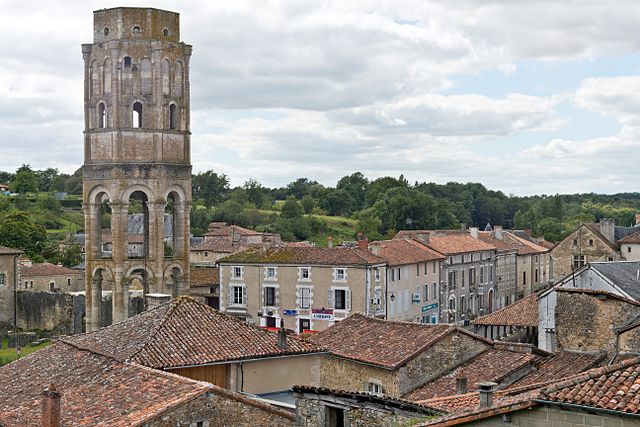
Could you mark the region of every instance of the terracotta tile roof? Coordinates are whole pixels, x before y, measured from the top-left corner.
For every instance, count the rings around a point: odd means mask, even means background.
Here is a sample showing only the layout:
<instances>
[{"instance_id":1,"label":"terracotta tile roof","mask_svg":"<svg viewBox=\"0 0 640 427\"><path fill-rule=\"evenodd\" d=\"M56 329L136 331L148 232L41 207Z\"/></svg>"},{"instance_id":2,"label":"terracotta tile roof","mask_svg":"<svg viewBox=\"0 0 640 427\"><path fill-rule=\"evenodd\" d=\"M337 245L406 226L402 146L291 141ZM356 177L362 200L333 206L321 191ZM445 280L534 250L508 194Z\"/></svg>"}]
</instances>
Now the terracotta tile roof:
<instances>
[{"instance_id":1,"label":"terracotta tile roof","mask_svg":"<svg viewBox=\"0 0 640 427\"><path fill-rule=\"evenodd\" d=\"M0 246L0 255L18 255L24 253L20 250L8 247L2 246Z\"/></svg>"},{"instance_id":2,"label":"terracotta tile roof","mask_svg":"<svg viewBox=\"0 0 640 427\"><path fill-rule=\"evenodd\" d=\"M540 397L545 400L572 404L583 405L591 407L637 414L640 414L640 359L636 358L623 361L619 364L591 370L582 375L559 382L543 390Z\"/></svg>"},{"instance_id":3,"label":"terracotta tile roof","mask_svg":"<svg viewBox=\"0 0 640 427\"><path fill-rule=\"evenodd\" d=\"M78 349L70 345L58 342L8 365L0 367L0 424L6 427L40 426L41 410L41 393L46 386L53 383L62 396L62 426L98 426L121 427L138 425L213 389L211 385L175 375L132 364L118 362L113 358Z\"/></svg>"},{"instance_id":4,"label":"terracotta tile roof","mask_svg":"<svg viewBox=\"0 0 640 427\"><path fill-rule=\"evenodd\" d=\"M533 364L542 358L538 354L526 353L495 349L489 349L445 375L427 383L405 396L406 400L419 401L438 397L454 395L456 391L456 378L460 376L466 377L468 391L477 391L476 383L486 381L495 382L499 384L508 376L528 366L533 367Z\"/></svg>"},{"instance_id":5,"label":"terracotta tile roof","mask_svg":"<svg viewBox=\"0 0 640 427\"><path fill-rule=\"evenodd\" d=\"M549 249L545 247L535 243L529 240L516 235L516 234L507 231L503 231L503 235L505 235L505 239L515 243L523 246L519 249L519 254L528 254L545 253L549 252Z\"/></svg>"},{"instance_id":6,"label":"terracotta tile roof","mask_svg":"<svg viewBox=\"0 0 640 427\"><path fill-rule=\"evenodd\" d=\"M538 295L532 294L517 301L507 306L492 313L479 317L471 322L475 325L502 325L509 326L538 327Z\"/></svg>"},{"instance_id":7,"label":"terracotta tile roof","mask_svg":"<svg viewBox=\"0 0 640 427\"><path fill-rule=\"evenodd\" d=\"M367 392L362 392L347 390L341 390L328 388L303 385L294 385L291 390L295 393L309 393L319 395L342 397L355 400L359 402L369 402L382 405L386 407L397 407L403 409L407 409L433 416L443 414L441 411L418 403L407 400L379 394L375 394Z\"/></svg>"},{"instance_id":8,"label":"terracotta tile roof","mask_svg":"<svg viewBox=\"0 0 640 427\"><path fill-rule=\"evenodd\" d=\"M219 276L217 267L198 267L190 269L190 285L193 287L206 287L217 286L219 283Z\"/></svg>"},{"instance_id":9,"label":"terracotta tile roof","mask_svg":"<svg viewBox=\"0 0 640 427\"><path fill-rule=\"evenodd\" d=\"M384 264L384 260L374 255L368 251L358 248L347 248L339 247L329 248L307 247L278 247L264 250L251 248L228 256L221 259L218 263L235 264L291 264L314 265L369 265Z\"/></svg>"},{"instance_id":10,"label":"terracotta tile roof","mask_svg":"<svg viewBox=\"0 0 640 427\"><path fill-rule=\"evenodd\" d=\"M619 240L618 239L618 243L640 243L640 231L636 231L635 233L632 233L626 236Z\"/></svg>"},{"instance_id":11,"label":"terracotta tile roof","mask_svg":"<svg viewBox=\"0 0 640 427\"><path fill-rule=\"evenodd\" d=\"M517 244L508 240L499 240L493 236L494 232L479 232L479 239L484 242L492 246L496 249L500 251L516 251L520 250L523 245Z\"/></svg>"},{"instance_id":12,"label":"terracotta tile roof","mask_svg":"<svg viewBox=\"0 0 640 427\"><path fill-rule=\"evenodd\" d=\"M80 271L60 266L44 262L46 263L35 263L30 267L20 266L20 275L24 278L28 277L51 276L58 276L77 275L83 273Z\"/></svg>"},{"instance_id":13,"label":"terracotta tile roof","mask_svg":"<svg viewBox=\"0 0 640 427\"><path fill-rule=\"evenodd\" d=\"M253 235L261 235L267 233L262 233L255 230L248 229L240 226L234 225L228 225L225 223L215 222L209 223L208 232L203 235L206 236L229 236L233 233L246 236Z\"/></svg>"},{"instance_id":14,"label":"terracotta tile roof","mask_svg":"<svg viewBox=\"0 0 640 427\"><path fill-rule=\"evenodd\" d=\"M469 335L490 345L491 341L465 330L449 324L437 324L433 325L382 320L357 313L311 336L308 340L328 350L331 354L360 362L374 365L389 369L397 369L450 333L456 332Z\"/></svg>"},{"instance_id":15,"label":"terracotta tile roof","mask_svg":"<svg viewBox=\"0 0 640 427\"><path fill-rule=\"evenodd\" d=\"M453 235L441 236L433 236L429 238L428 246L440 253L446 255L451 255L470 252L487 251L494 250L494 247L486 243L467 234L463 235L459 234L451 234Z\"/></svg>"},{"instance_id":16,"label":"terracotta tile roof","mask_svg":"<svg viewBox=\"0 0 640 427\"><path fill-rule=\"evenodd\" d=\"M410 239L393 239L384 241L377 241L370 244L370 249L386 262L390 266L395 266L418 263L435 260L444 259L445 257L421 243Z\"/></svg>"},{"instance_id":17,"label":"terracotta tile roof","mask_svg":"<svg viewBox=\"0 0 640 427\"><path fill-rule=\"evenodd\" d=\"M188 297L181 297L121 322L97 331L63 338L62 340L78 347L113 357L121 361L130 361L154 368L167 368L248 359L321 352L316 345L291 336L287 337L288 348L282 351L277 344L277 334L246 323L232 316L221 313Z\"/></svg>"},{"instance_id":18,"label":"terracotta tile roof","mask_svg":"<svg viewBox=\"0 0 640 427\"><path fill-rule=\"evenodd\" d=\"M527 375L513 384L514 388L522 386L559 381L564 378L576 375L592 368L604 360L607 353L602 353L592 354L561 351L545 362L535 371Z\"/></svg>"}]
</instances>

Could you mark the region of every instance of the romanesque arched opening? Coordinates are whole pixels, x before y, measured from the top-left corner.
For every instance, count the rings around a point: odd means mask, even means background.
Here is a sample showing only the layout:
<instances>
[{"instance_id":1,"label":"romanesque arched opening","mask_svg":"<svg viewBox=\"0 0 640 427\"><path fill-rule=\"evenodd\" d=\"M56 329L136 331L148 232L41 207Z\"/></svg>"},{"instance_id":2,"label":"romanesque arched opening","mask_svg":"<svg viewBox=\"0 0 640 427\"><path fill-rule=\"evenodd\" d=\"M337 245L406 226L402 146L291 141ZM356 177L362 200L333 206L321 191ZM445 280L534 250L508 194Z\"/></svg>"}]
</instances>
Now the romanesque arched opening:
<instances>
[{"instance_id":1,"label":"romanesque arched opening","mask_svg":"<svg viewBox=\"0 0 640 427\"><path fill-rule=\"evenodd\" d=\"M128 258L134 259L138 258L145 259L149 258L150 252L149 225L150 221L149 216L148 197L146 193L142 191L133 191L130 195L127 201L128 208L127 215L127 230L126 234L127 238L126 245Z\"/></svg>"}]
</instances>

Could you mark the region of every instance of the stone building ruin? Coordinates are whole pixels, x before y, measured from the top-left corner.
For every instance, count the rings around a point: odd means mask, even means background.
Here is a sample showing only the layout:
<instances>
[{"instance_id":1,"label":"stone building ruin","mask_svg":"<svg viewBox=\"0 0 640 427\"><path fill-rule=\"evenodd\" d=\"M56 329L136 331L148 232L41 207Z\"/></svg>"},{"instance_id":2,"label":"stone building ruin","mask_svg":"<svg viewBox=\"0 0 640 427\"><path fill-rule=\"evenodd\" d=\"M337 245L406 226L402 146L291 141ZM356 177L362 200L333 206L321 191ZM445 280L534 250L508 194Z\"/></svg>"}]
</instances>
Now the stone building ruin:
<instances>
[{"instance_id":1,"label":"stone building ruin","mask_svg":"<svg viewBox=\"0 0 640 427\"><path fill-rule=\"evenodd\" d=\"M191 199L189 63L192 47L180 41L179 14L158 9L119 7L94 11L94 43L81 45L84 62L84 103L85 119L83 195L86 237L86 285L87 332L100 328L102 291L113 291L113 323L118 322L128 317L129 288L142 287L143 296L162 294L174 297L186 291L189 280L189 216ZM134 254L127 252L129 218L134 214L143 215L142 250ZM101 240L106 231L111 233L112 251L104 252ZM172 235L167 238L164 223L171 220Z\"/></svg>"}]
</instances>

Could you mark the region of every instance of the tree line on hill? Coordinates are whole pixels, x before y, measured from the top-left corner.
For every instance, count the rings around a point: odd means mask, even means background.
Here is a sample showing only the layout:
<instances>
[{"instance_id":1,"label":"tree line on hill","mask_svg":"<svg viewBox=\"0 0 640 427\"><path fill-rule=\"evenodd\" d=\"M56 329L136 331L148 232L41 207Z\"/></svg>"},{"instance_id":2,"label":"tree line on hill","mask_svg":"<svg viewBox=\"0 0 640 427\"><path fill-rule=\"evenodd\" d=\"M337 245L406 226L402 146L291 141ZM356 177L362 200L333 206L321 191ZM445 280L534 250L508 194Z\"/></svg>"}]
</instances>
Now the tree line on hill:
<instances>
[{"instance_id":1,"label":"tree line on hill","mask_svg":"<svg viewBox=\"0 0 640 427\"><path fill-rule=\"evenodd\" d=\"M339 240L352 240L360 231L373 240L392 237L399 229L457 229L462 224L484 228L487 223L508 228L531 229L534 235L542 236L551 241L559 241L582 222L596 222L602 218L613 218L619 225L632 225L640 208L640 193L624 193L611 195L593 194L515 196L488 189L479 183L451 183L442 184L419 182L410 183L404 176L369 179L358 171L340 178L335 186L326 186L307 178L299 178L282 187L268 188L255 179L246 180L241 186L231 187L228 176L210 170L192 175L193 205L191 212L191 226L193 235L203 235L211 221L222 221L269 232L280 233L285 241L309 240L321 245L325 243L327 234L331 234ZM9 246L18 243L20 248L27 247L28 238L7 240L3 228L7 221L14 228L17 214L21 230L38 229L38 236L44 230L46 238L39 245L32 245L28 253L55 261L65 256L52 248L61 246L59 241L74 232L83 231L82 211L66 209L70 205L52 195L57 192L66 192L80 207L82 190L82 169L70 174L59 173L56 169L35 170L23 164L15 173L0 172L0 183L8 183L14 195L0 199L0 244Z\"/></svg>"}]
</instances>

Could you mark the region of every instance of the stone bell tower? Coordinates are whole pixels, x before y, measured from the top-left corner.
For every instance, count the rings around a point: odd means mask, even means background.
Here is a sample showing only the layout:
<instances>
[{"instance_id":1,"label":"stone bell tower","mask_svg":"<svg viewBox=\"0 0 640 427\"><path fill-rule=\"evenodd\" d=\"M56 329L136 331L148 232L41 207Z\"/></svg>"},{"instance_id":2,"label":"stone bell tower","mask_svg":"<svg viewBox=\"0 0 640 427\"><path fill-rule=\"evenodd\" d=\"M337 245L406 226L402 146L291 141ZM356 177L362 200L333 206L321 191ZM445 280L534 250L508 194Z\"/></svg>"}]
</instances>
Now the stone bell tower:
<instances>
[{"instance_id":1,"label":"stone bell tower","mask_svg":"<svg viewBox=\"0 0 640 427\"><path fill-rule=\"evenodd\" d=\"M98 329L108 316L102 313L102 291L112 291L112 323L127 319L129 312L129 289L142 290L146 302L148 294L164 294L174 297L186 290L189 279L189 252L191 189L189 64L192 47L180 41L179 14L158 9L120 7L94 11L94 39L92 44L83 44L85 129L84 133L83 202L85 217L86 318L88 331Z\"/></svg>"}]
</instances>

